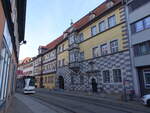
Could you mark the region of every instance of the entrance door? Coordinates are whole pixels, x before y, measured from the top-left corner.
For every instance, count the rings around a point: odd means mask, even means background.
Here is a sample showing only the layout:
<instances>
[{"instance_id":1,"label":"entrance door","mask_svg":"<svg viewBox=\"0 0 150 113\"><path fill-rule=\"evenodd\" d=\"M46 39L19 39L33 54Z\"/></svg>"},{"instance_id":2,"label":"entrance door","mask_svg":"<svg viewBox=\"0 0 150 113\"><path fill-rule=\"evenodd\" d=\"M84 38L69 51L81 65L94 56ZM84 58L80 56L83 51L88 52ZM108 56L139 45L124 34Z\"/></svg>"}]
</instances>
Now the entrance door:
<instances>
[{"instance_id":1,"label":"entrance door","mask_svg":"<svg viewBox=\"0 0 150 113\"><path fill-rule=\"evenodd\" d=\"M97 84L95 79L93 77L92 80L92 88L93 92L97 92Z\"/></svg>"},{"instance_id":2,"label":"entrance door","mask_svg":"<svg viewBox=\"0 0 150 113\"><path fill-rule=\"evenodd\" d=\"M61 76L59 76L59 87L60 89L64 89L64 78Z\"/></svg>"}]
</instances>

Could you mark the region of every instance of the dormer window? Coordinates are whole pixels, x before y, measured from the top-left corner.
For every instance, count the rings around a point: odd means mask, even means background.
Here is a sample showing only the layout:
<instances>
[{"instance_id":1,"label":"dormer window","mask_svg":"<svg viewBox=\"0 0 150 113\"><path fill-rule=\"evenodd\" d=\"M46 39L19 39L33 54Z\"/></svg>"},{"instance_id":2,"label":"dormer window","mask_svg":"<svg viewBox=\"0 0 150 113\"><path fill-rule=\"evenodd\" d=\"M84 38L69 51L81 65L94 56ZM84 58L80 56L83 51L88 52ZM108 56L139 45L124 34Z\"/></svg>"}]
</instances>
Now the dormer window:
<instances>
[{"instance_id":1,"label":"dormer window","mask_svg":"<svg viewBox=\"0 0 150 113\"><path fill-rule=\"evenodd\" d=\"M67 31L70 33L72 33L75 29L73 26Z\"/></svg>"},{"instance_id":2,"label":"dormer window","mask_svg":"<svg viewBox=\"0 0 150 113\"><path fill-rule=\"evenodd\" d=\"M109 9L110 8L114 5L113 1L109 0L108 1L106 5L107 8Z\"/></svg>"},{"instance_id":3,"label":"dormer window","mask_svg":"<svg viewBox=\"0 0 150 113\"><path fill-rule=\"evenodd\" d=\"M90 20L94 19L96 15L92 12L90 12L89 18Z\"/></svg>"}]
</instances>

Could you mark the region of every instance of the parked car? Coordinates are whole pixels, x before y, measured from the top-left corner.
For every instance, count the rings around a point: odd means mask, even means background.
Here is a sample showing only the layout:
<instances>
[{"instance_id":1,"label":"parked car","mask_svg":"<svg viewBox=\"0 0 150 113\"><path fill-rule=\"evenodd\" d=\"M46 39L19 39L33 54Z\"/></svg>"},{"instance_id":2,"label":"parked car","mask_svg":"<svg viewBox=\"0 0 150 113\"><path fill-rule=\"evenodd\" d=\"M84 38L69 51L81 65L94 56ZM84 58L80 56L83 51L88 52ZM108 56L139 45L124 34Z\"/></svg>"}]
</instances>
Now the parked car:
<instances>
[{"instance_id":1,"label":"parked car","mask_svg":"<svg viewBox=\"0 0 150 113\"><path fill-rule=\"evenodd\" d=\"M142 101L144 105L150 106L150 94L146 94L148 95L144 95L142 98Z\"/></svg>"}]
</instances>

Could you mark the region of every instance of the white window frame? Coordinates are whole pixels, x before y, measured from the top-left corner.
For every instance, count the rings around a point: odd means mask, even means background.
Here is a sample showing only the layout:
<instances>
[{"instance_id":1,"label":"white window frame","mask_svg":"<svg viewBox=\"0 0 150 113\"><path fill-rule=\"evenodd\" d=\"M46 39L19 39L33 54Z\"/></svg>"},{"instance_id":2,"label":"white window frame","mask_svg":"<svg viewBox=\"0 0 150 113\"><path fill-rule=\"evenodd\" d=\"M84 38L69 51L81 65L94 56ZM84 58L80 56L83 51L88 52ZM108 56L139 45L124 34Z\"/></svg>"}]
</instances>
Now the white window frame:
<instances>
[{"instance_id":1,"label":"white window frame","mask_svg":"<svg viewBox=\"0 0 150 113\"><path fill-rule=\"evenodd\" d=\"M83 33L79 33L78 37L78 41L79 43L83 41L84 41L84 34Z\"/></svg>"},{"instance_id":2,"label":"white window frame","mask_svg":"<svg viewBox=\"0 0 150 113\"><path fill-rule=\"evenodd\" d=\"M76 42L75 41L74 35L71 35L69 38L69 44L71 45Z\"/></svg>"},{"instance_id":3,"label":"white window frame","mask_svg":"<svg viewBox=\"0 0 150 113\"><path fill-rule=\"evenodd\" d=\"M100 22L99 25L99 32L102 32L106 30L106 25L105 20L104 20ZM103 24L104 24L104 25L103 26ZM102 25L102 26L101 27L101 25ZM101 30L101 28L102 28L102 29Z\"/></svg>"},{"instance_id":4,"label":"white window frame","mask_svg":"<svg viewBox=\"0 0 150 113\"><path fill-rule=\"evenodd\" d=\"M110 41L110 49L111 53L115 53L119 51L119 41L117 39L115 40ZM113 48L111 44L114 42L116 42L117 40L117 46L115 45ZM112 49L114 49L115 47L115 51L112 51ZM116 49L117 48L117 51Z\"/></svg>"},{"instance_id":5,"label":"white window frame","mask_svg":"<svg viewBox=\"0 0 150 113\"><path fill-rule=\"evenodd\" d=\"M144 30L144 25L143 20L141 20L135 23L135 32L139 32Z\"/></svg>"},{"instance_id":6,"label":"white window frame","mask_svg":"<svg viewBox=\"0 0 150 113\"><path fill-rule=\"evenodd\" d=\"M83 52L80 52L80 59L79 60L81 61L85 59L84 52L85 51L81 51ZM81 53L83 54L83 58L81 57Z\"/></svg>"},{"instance_id":7,"label":"white window frame","mask_svg":"<svg viewBox=\"0 0 150 113\"><path fill-rule=\"evenodd\" d=\"M108 48L108 44L106 43L101 45L100 44L101 52L102 57L103 55L107 55L109 52ZM108 52L103 52L103 46L106 50L104 50ZM105 46L107 47L104 47Z\"/></svg>"},{"instance_id":8,"label":"white window frame","mask_svg":"<svg viewBox=\"0 0 150 113\"><path fill-rule=\"evenodd\" d=\"M100 56L99 51L99 46L96 46L92 48L92 54L93 58L95 58L99 56ZM94 49L97 48L97 52L95 56L94 52Z\"/></svg>"},{"instance_id":9,"label":"white window frame","mask_svg":"<svg viewBox=\"0 0 150 113\"><path fill-rule=\"evenodd\" d=\"M102 78L103 84L111 84L112 83L111 80L111 74L110 76L111 72L109 69L106 69L102 71ZM110 82L104 82L104 77L103 72L105 71L109 71Z\"/></svg>"},{"instance_id":10,"label":"white window frame","mask_svg":"<svg viewBox=\"0 0 150 113\"><path fill-rule=\"evenodd\" d=\"M70 62L75 62L75 53L74 52L70 52Z\"/></svg>"},{"instance_id":11,"label":"white window frame","mask_svg":"<svg viewBox=\"0 0 150 113\"><path fill-rule=\"evenodd\" d=\"M108 27L111 28L115 26L116 24L116 17L117 16L113 15L109 17L108 18ZM113 18L113 19L112 20L112 18Z\"/></svg>"},{"instance_id":12,"label":"white window frame","mask_svg":"<svg viewBox=\"0 0 150 113\"><path fill-rule=\"evenodd\" d=\"M112 72L113 83L118 84L122 84L123 83L122 70L119 68L114 68L113 67ZM119 69L121 73L121 82L115 82L114 79L114 75L113 70L118 70Z\"/></svg>"},{"instance_id":13,"label":"white window frame","mask_svg":"<svg viewBox=\"0 0 150 113\"><path fill-rule=\"evenodd\" d=\"M91 36L95 36L97 33L97 26L95 25L91 27ZM96 31L93 30L94 28L95 30Z\"/></svg>"}]
</instances>

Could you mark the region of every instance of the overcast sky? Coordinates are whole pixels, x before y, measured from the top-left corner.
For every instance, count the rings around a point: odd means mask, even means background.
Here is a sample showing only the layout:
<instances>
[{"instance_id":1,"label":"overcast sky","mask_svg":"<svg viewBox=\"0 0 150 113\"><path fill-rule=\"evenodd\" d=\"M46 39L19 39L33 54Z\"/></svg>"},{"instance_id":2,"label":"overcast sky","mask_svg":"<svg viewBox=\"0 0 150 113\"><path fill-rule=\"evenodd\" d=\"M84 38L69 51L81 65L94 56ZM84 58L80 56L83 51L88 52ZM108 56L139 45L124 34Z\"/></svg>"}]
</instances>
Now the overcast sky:
<instances>
[{"instance_id":1,"label":"overcast sky","mask_svg":"<svg viewBox=\"0 0 150 113\"><path fill-rule=\"evenodd\" d=\"M39 45L45 45L47 44L61 35L70 25L71 19L75 22L81 18L95 8L105 0L27 0L27 5L26 24L25 39L27 42L27 44L25 45L21 45L20 56L20 60L24 59L26 57L33 57L37 55L38 53L38 49Z\"/></svg>"}]
</instances>

